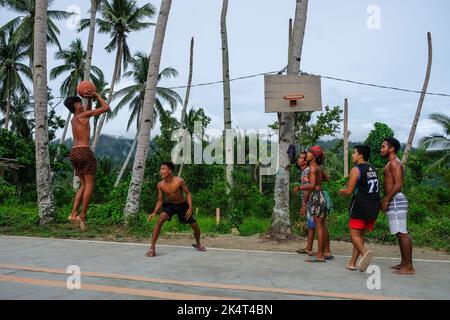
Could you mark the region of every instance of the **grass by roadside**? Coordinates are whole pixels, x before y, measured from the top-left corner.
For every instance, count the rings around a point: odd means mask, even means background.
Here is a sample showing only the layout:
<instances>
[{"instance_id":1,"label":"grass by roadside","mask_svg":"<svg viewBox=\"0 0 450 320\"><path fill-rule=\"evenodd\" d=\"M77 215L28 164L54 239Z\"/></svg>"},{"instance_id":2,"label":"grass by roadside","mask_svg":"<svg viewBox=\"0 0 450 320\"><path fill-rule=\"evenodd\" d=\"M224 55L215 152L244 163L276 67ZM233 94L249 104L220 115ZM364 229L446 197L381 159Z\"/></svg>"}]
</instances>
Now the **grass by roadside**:
<instances>
[{"instance_id":1,"label":"grass by roadside","mask_svg":"<svg viewBox=\"0 0 450 320\"><path fill-rule=\"evenodd\" d=\"M94 205L88 215L88 222L89 230L83 233L74 225L67 222L67 216L70 211L69 207L58 208L54 222L43 226L38 225L38 213L33 204L15 204L13 205L1 205L0 210L0 234L7 235L63 238L86 239L99 239L113 241L145 241L149 239L156 221L146 222L147 216L144 212L129 220L128 226L122 224L121 208ZM429 219L420 224L409 223L409 230L412 235L415 246L431 248L450 252L450 219L444 217L439 221ZM196 214L195 216L201 228L203 234L212 237L221 235L232 234L234 228L230 219L223 218L220 224L216 225L215 217ZM245 236L262 235L269 230L271 223L271 218L244 217L238 227L238 235ZM349 241L348 222L348 215L344 213L332 213L327 224L332 240ZM389 232L386 216L381 214L378 220L374 231L368 235L369 242L380 244L395 244L396 240ZM162 230L161 236L180 233L189 234L191 229L189 225L180 224L175 216L171 221L166 222ZM304 218L294 217L294 224L292 229L295 236L304 236Z\"/></svg>"}]
</instances>

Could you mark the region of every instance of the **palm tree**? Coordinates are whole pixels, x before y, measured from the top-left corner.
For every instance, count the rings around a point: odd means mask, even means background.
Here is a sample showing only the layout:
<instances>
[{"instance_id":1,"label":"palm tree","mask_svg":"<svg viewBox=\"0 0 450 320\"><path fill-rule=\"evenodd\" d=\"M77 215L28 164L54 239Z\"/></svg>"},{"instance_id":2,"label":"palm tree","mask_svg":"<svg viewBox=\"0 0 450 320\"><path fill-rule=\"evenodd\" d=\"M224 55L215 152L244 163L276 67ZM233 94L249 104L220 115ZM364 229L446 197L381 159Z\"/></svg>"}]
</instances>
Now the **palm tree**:
<instances>
[{"instance_id":1,"label":"palm tree","mask_svg":"<svg viewBox=\"0 0 450 320\"><path fill-rule=\"evenodd\" d=\"M431 33L429 32L427 33L428 45L428 59L425 78L421 94L419 100L415 115L413 121L408 138L402 158L402 163L406 164L408 160L409 153L412 148L414 138L419 120L423 105L427 90L430 78L431 72L432 62L433 58L432 41Z\"/></svg>"},{"instance_id":2,"label":"palm tree","mask_svg":"<svg viewBox=\"0 0 450 320\"><path fill-rule=\"evenodd\" d=\"M50 72L50 79L53 80L65 73L69 73L67 77L63 81L60 87L60 94L63 96L73 96L77 94L76 91L77 84L84 78L85 62L86 52L83 48L81 40L79 38L71 42L68 49L64 49L55 53L55 59L62 60L64 64L54 67ZM92 70L90 77L97 84L99 77L104 77L102 72L97 66L91 66ZM60 142L61 145L65 143L65 139L71 115L71 113L69 112Z\"/></svg>"},{"instance_id":3,"label":"palm tree","mask_svg":"<svg viewBox=\"0 0 450 320\"><path fill-rule=\"evenodd\" d=\"M132 70L129 71L123 74L123 77L128 78L132 77L135 83L118 91L113 96L113 100L120 97L123 97L112 112L110 118L112 119L117 116L124 106L129 105L130 115L127 125L127 132L134 121L140 118L142 111L145 93L145 89L150 58L145 52L137 52L131 61ZM178 103L182 104L182 100L177 92L167 88L161 87L156 87L156 96L153 113L156 119L158 115L163 114L163 103L166 103L170 106L172 114L174 112ZM157 80L158 82L163 78L168 79L178 76L178 72L174 68L168 67L159 72ZM154 124L154 121L152 121L152 128ZM138 121L135 122L138 126Z\"/></svg>"},{"instance_id":4,"label":"palm tree","mask_svg":"<svg viewBox=\"0 0 450 320\"><path fill-rule=\"evenodd\" d=\"M127 132L136 119L137 131L136 136L116 181L115 187L117 187L127 167L136 146L139 132L139 122L142 112L145 93L145 89L149 64L149 56L143 52L137 52L131 61L132 69L123 75L125 77L132 77L135 83L116 92L113 96L113 100L119 97L123 97L111 114L110 119L114 119L125 105L129 105L130 115L127 125ZM151 122L151 128L153 128L156 118L160 115L164 115L163 103L169 104L172 113L174 112L178 103L182 103L181 97L174 91L170 89L162 87L157 87L156 96L153 113L154 117ZM158 82L163 78L169 78L178 76L178 72L174 69L169 67L162 70L158 76Z\"/></svg>"},{"instance_id":5,"label":"palm tree","mask_svg":"<svg viewBox=\"0 0 450 320\"><path fill-rule=\"evenodd\" d=\"M423 138L420 143L421 148L425 149L430 153L438 155L440 158L439 160L435 161L431 167L434 167L442 165L448 166L450 162L450 137L449 139L450 131L450 116L440 113L434 113L430 115L430 119L441 125L443 132L435 132L430 135Z\"/></svg>"},{"instance_id":6,"label":"palm tree","mask_svg":"<svg viewBox=\"0 0 450 320\"><path fill-rule=\"evenodd\" d=\"M13 28L17 34L18 38L23 39L27 45L27 54L30 60L30 66L33 66L33 39L36 15L36 0L0 0L0 6L6 7L6 8L19 14L19 16L6 23L1 29L6 28ZM58 46L59 50L62 50L58 38L60 31L54 22L54 20L62 20L68 18L73 14L65 11L55 10L48 10L54 1L55 0L48 0L47 12L47 28L44 32L47 36L46 42Z\"/></svg>"},{"instance_id":7,"label":"palm tree","mask_svg":"<svg viewBox=\"0 0 450 320\"><path fill-rule=\"evenodd\" d=\"M69 73L69 75L65 78L60 87L60 93L62 96L71 95L76 95L76 88L78 83L83 80L83 76L85 68L85 62L86 52L83 48L81 40L78 38L71 42L68 49L64 49L55 53L55 59L63 61L63 64L55 67L50 71L50 79L53 80L65 73ZM90 77L95 83L102 72L97 66L91 66L92 72L90 73Z\"/></svg>"},{"instance_id":8,"label":"palm tree","mask_svg":"<svg viewBox=\"0 0 450 320\"><path fill-rule=\"evenodd\" d=\"M97 75L99 76L92 80L93 81L98 92L105 101L107 99L105 98L109 95L110 89L109 84L105 79L103 72L102 72ZM93 130L93 134L95 133L99 118L99 116L95 116L93 120L94 120ZM95 108L99 108L100 104L96 100L93 107ZM108 115L110 114L109 112Z\"/></svg>"},{"instance_id":9,"label":"palm tree","mask_svg":"<svg viewBox=\"0 0 450 320\"><path fill-rule=\"evenodd\" d=\"M143 104L143 110L140 122L139 130L138 143L132 171L132 177L128 191L127 200L124 211L125 218L135 214L139 211L139 204L146 162L146 158L148 153L151 128L151 123L153 119L153 107L155 103L157 86L161 56L168 19L172 1L170 0L162 0L151 51Z\"/></svg>"},{"instance_id":10,"label":"palm tree","mask_svg":"<svg viewBox=\"0 0 450 320\"><path fill-rule=\"evenodd\" d=\"M41 225L47 223L53 219L54 213L54 203L52 191L52 182L49 151L48 123L47 118L48 111L47 108L48 101L47 80L47 51L46 47L47 25L47 12L48 4L47 0L36 0L35 19L34 23L33 58L34 63L33 74L34 99L35 109L35 139L36 161L36 180L39 216Z\"/></svg>"},{"instance_id":11,"label":"palm tree","mask_svg":"<svg viewBox=\"0 0 450 320\"><path fill-rule=\"evenodd\" d=\"M230 143L227 139L225 133L227 129L231 129L231 100L230 85L229 62L229 58L228 43L226 21L227 14L228 8L228 0L223 0L222 10L221 15L221 28L222 50L222 62L223 84L224 112L224 139L226 151L226 155L233 150L229 150ZM226 164L226 179L229 187L233 187L233 164ZM229 189L226 190L229 192Z\"/></svg>"},{"instance_id":12,"label":"palm tree","mask_svg":"<svg viewBox=\"0 0 450 320\"><path fill-rule=\"evenodd\" d=\"M11 115L9 119L11 123L10 130L16 134L19 138L26 139L32 139L32 135L34 124L32 120L33 116L33 106L30 101L28 95L25 94L20 96L14 95L11 102ZM4 118L0 121L0 125L4 125L6 121L6 118Z\"/></svg>"},{"instance_id":13,"label":"palm tree","mask_svg":"<svg viewBox=\"0 0 450 320\"><path fill-rule=\"evenodd\" d=\"M294 138L295 113L281 113L279 116L279 149L278 147L279 158L274 191L274 196L275 204L272 215L272 227L271 232L273 237L277 240L286 240L290 231L289 198L290 168L290 159L287 153L289 145L293 144ZM294 24L292 32L292 38L290 35L289 53L288 74L298 74L300 70L300 63L307 16L308 0L297 0L296 5L296 11Z\"/></svg>"},{"instance_id":14,"label":"palm tree","mask_svg":"<svg viewBox=\"0 0 450 320\"><path fill-rule=\"evenodd\" d=\"M89 80L89 78L91 67L93 51L95 31L96 15L100 4L102 0L91 0L91 4L89 24L89 30L87 47L87 51L85 60L85 62L86 60L84 73L83 80Z\"/></svg>"},{"instance_id":15,"label":"palm tree","mask_svg":"<svg viewBox=\"0 0 450 320\"><path fill-rule=\"evenodd\" d=\"M97 32L102 33L110 34L111 41L105 48L107 52L116 51L116 55L114 69L111 82L110 92L107 100L111 101L112 95L115 84L120 78L121 72L121 68L127 69L131 56L127 41L127 37L130 32L142 30L155 24L141 21L146 17L151 18L155 12L154 6L148 3L141 7L137 6L136 1L130 0L106 0L101 2L99 10L102 18L97 18L96 21L99 27ZM95 150L105 119L106 115L102 115L99 121L92 145L92 149ZM83 19L80 26L80 30L87 28L90 23L90 19Z\"/></svg>"},{"instance_id":16,"label":"palm tree","mask_svg":"<svg viewBox=\"0 0 450 320\"><path fill-rule=\"evenodd\" d=\"M187 130L187 132L189 135L191 143L197 143L203 146L203 141L208 141L204 134L206 129L212 119L206 115L203 108L194 109L196 108L191 108L186 114L183 126L180 122L180 127ZM195 123L200 121L201 125L201 133L195 132ZM184 166L184 162L182 162L179 167L178 176L181 177L182 171Z\"/></svg>"},{"instance_id":17,"label":"palm tree","mask_svg":"<svg viewBox=\"0 0 450 320\"><path fill-rule=\"evenodd\" d=\"M8 130L11 105L11 99L17 91L21 95L29 95L29 91L23 81L22 77L31 80L32 76L31 68L21 62L27 55L26 49L27 45L23 39L18 38L12 27L0 29L0 109L5 115L4 128Z\"/></svg>"}]
</instances>

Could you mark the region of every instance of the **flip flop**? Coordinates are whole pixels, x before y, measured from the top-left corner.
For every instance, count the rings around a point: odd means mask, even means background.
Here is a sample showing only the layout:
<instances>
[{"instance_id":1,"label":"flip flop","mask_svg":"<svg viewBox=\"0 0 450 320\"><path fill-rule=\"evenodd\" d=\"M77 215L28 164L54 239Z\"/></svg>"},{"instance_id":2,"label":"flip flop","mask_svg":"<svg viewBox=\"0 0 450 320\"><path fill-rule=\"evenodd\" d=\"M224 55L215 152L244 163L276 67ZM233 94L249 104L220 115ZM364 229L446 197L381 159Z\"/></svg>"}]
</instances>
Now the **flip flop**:
<instances>
[{"instance_id":1,"label":"flip flop","mask_svg":"<svg viewBox=\"0 0 450 320\"><path fill-rule=\"evenodd\" d=\"M332 255L328 255L330 256L324 256L325 260L333 260L334 258L334 256Z\"/></svg>"},{"instance_id":2,"label":"flip flop","mask_svg":"<svg viewBox=\"0 0 450 320\"><path fill-rule=\"evenodd\" d=\"M365 272L367 269L373 257L373 253L372 251L368 251L361 259L358 265L358 268L360 272Z\"/></svg>"},{"instance_id":3,"label":"flip flop","mask_svg":"<svg viewBox=\"0 0 450 320\"><path fill-rule=\"evenodd\" d=\"M295 251L300 254L304 254L311 255L312 253L312 251L306 251L308 250L301 248L303 249L299 249Z\"/></svg>"},{"instance_id":4,"label":"flip flop","mask_svg":"<svg viewBox=\"0 0 450 320\"><path fill-rule=\"evenodd\" d=\"M324 260L316 259L318 258L314 256L310 258L305 260L306 262L311 263L324 263L326 262L325 258Z\"/></svg>"},{"instance_id":5,"label":"flip flop","mask_svg":"<svg viewBox=\"0 0 450 320\"><path fill-rule=\"evenodd\" d=\"M358 269L355 267L351 267L347 265L346 264L346 268L351 271L355 271Z\"/></svg>"},{"instance_id":6,"label":"flip flop","mask_svg":"<svg viewBox=\"0 0 450 320\"><path fill-rule=\"evenodd\" d=\"M199 246L196 244L192 244L192 247L196 249L197 251L204 252L206 251L206 249L203 245L199 245Z\"/></svg>"}]
</instances>

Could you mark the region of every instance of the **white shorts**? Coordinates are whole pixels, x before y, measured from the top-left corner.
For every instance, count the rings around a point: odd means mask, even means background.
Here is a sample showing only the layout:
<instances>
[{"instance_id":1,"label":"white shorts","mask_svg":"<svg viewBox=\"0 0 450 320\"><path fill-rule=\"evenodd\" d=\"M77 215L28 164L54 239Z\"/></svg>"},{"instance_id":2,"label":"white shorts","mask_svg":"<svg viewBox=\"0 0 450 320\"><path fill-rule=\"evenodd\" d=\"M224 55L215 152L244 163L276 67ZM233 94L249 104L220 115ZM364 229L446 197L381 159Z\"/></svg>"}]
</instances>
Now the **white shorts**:
<instances>
[{"instance_id":1,"label":"white shorts","mask_svg":"<svg viewBox=\"0 0 450 320\"><path fill-rule=\"evenodd\" d=\"M408 202L405 196L401 193L397 193L389 203L386 214L388 218L390 230L391 234L399 234L397 233L407 234L407 220Z\"/></svg>"}]
</instances>

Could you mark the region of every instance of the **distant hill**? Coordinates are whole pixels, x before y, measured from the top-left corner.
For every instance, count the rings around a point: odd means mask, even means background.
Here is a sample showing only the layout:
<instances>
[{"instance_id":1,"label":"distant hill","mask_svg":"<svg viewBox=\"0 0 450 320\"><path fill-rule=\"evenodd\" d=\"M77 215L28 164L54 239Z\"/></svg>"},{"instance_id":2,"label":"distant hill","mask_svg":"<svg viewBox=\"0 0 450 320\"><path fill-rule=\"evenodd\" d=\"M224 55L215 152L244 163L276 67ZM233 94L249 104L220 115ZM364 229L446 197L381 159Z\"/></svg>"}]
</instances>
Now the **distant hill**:
<instances>
[{"instance_id":1,"label":"distant hill","mask_svg":"<svg viewBox=\"0 0 450 320\"><path fill-rule=\"evenodd\" d=\"M112 161L113 165L121 164L124 162L134 140L128 138L111 136L107 135L101 135L97 146L96 153L97 158L108 158ZM70 149L74 143L71 137L65 141L65 145ZM57 140L53 143L59 143L59 140Z\"/></svg>"},{"instance_id":2,"label":"distant hill","mask_svg":"<svg viewBox=\"0 0 450 320\"><path fill-rule=\"evenodd\" d=\"M96 153L97 158L110 158L114 165L120 165L124 162L132 144L133 140L128 138L112 136L108 135L101 135L97 148ZM316 144L322 146L326 150L334 149L339 143L342 143L342 139L334 139L330 140L324 141L321 140ZM68 148L72 148L73 140L70 138L65 143ZM349 142L349 149L352 153L352 147L357 144L359 144L362 142ZM343 155L343 148L337 148L337 155ZM153 145L155 141L151 140L151 145ZM54 143L60 143L57 139Z\"/></svg>"}]
</instances>

